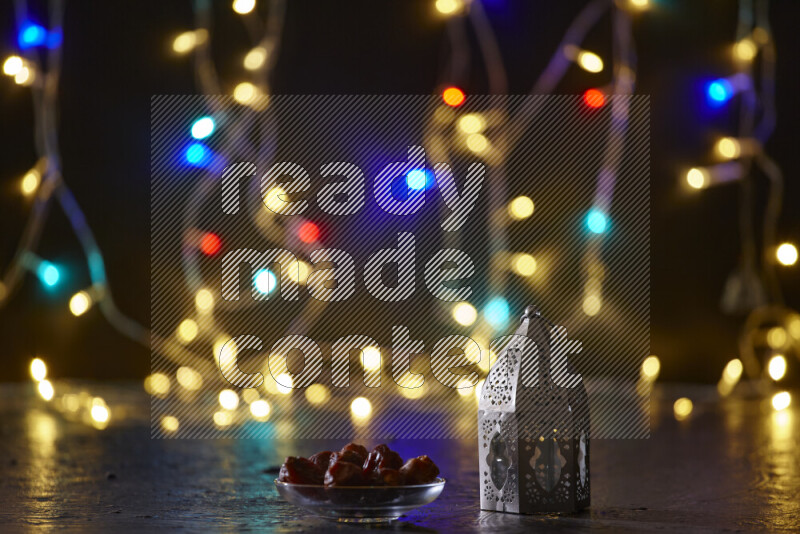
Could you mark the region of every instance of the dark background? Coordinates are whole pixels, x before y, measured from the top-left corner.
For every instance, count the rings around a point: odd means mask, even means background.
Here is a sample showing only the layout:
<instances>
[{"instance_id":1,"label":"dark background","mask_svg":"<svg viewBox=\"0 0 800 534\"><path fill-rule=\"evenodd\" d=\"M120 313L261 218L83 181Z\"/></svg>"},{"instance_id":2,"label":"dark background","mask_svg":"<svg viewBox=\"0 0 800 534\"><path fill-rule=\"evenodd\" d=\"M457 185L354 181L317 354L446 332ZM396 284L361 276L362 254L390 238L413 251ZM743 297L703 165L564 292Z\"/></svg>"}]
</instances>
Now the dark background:
<instances>
[{"instance_id":1,"label":"dark background","mask_svg":"<svg viewBox=\"0 0 800 534\"><path fill-rule=\"evenodd\" d=\"M736 354L736 337L742 318L725 316L718 310L723 284L738 260L737 186L725 186L688 196L680 182L684 168L710 162L714 139L735 132L736 115L731 106L711 113L704 106L702 87L709 79L734 72L729 50L735 35L737 2L725 0L658 0L652 10L636 16L635 33L639 58L637 93L651 95L652 213L652 352L661 356L664 380L715 381L726 361ZM64 30L64 67L61 86L61 144L64 176L84 209L105 256L110 284L120 309L145 324L149 314L149 108L151 95L196 93L190 57L171 54L173 36L192 27L191 2L153 2L67 2ZM431 94L437 91L446 50L443 18L436 14L432 0L360 1L290 0L281 52L272 81L275 93ZM77 319L68 312L68 297L89 283L79 246L58 209L53 209L38 253L63 266L64 284L47 291L31 276L0 312L0 338L3 342L0 381L26 378L30 356L44 354L53 376L108 378L144 377L150 369L149 351L115 332L95 310ZM527 93L553 52L584 0L552 2L483 0L499 38L512 93ZM777 238L797 242L800 231L798 164L794 125L800 122L797 24L800 2L776 0L770 10L777 51L777 129L767 148L783 169L786 180L784 207ZM4 270L15 248L30 205L19 193L19 178L35 161L30 91L4 76L0 82L0 265ZM217 2L213 40L220 75L228 92L245 77L240 60L250 47L241 22L227 1ZM0 51L3 57L17 52L12 2L0 5ZM575 94L608 82L608 73L591 77L574 67L556 91ZM777 269L789 307L800 307L800 268ZM609 17L586 40L586 48L610 56ZM479 54L474 47L471 79L462 85L469 94L488 91ZM45 17L33 1L33 18L47 26Z\"/></svg>"}]
</instances>

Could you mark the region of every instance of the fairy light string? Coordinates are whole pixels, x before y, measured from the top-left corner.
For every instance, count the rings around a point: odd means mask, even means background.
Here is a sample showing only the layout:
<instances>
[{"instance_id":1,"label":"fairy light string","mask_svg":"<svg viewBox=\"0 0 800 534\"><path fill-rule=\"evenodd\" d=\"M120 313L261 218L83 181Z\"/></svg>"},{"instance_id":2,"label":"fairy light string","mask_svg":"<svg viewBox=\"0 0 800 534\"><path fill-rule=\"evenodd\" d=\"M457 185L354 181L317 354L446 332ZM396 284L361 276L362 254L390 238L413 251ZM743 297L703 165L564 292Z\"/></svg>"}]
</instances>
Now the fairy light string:
<instances>
[{"instance_id":1,"label":"fairy light string","mask_svg":"<svg viewBox=\"0 0 800 534\"><path fill-rule=\"evenodd\" d=\"M35 144L38 159L22 189L34 199L15 254L3 273L0 289L0 307L9 301L32 263L45 261L35 255L53 201L64 212L85 256L92 285L74 294L69 307L77 317L96 305L113 328L181 365L205 372L215 371L215 361L188 349L178 338L161 338L120 311L112 298L101 250L79 204L61 174L57 132L57 92L61 69L61 46L41 50L34 46L20 51L3 69L21 85L30 85L34 104ZM733 49L738 59L737 72L750 81L737 89L742 113L737 136L719 150L738 162L732 173L741 172L742 199L740 209L743 272L763 279L772 307L754 309L746 321L740 341L741 356L749 375L759 366L753 350L755 333L766 317L777 317L784 323L800 315L783 307L775 269L776 231L783 198L781 169L762 148L775 128L775 49L768 18L768 0L742 0L739 5L739 23ZM612 68L612 79L608 91L613 95L632 95L636 79L636 58L631 15L648 7L647 0L592 0L576 15L530 93L552 94L573 64L583 68L587 75ZM212 57L213 31L212 1L194 0L194 29L173 39L173 51L192 54L196 83L204 95L231 93L238 102L259 111L268 107L271 76L279 54L286 12L286 0L269 0L265 21L257 13L256 1L238 0L232 4L252 43L240 61L247 77L232 89L220 79ZM448 54L441 85L465 83L472 57L466 31L474 31L491 94L507 94L508 76L494 30L480 0L437 0L433 4L441 17L447 17ZM504 108L485 110L477 120L493 124L492 137L484 136L484 126L465 126L466 141L445 135L446 123L436 120L436 108L426 129L426 139L450 139L444 143L431 143L431 152L437 161L448 161L453 142L466 142L469 149L484 158L492 172L489 194L489 213L500 214L506 211L505 157L534 119L539 108L534 107L514 117ZM629 121L628 102L624 96L612 97L608 139L598 176L589 226L596 238L589 240L584 256L586 287L602 291L600 243L612 208L614 186ZM490 216L487 231L493 257L486 281L491 295L502 298L508 272L535 274L535 258L506 250L507 216ZM247 153L273 157L276 140L259 129L253 142L247 141L248 127L256 129L254 118L246 118L242 129L221 129L222 145L233 140ZM763 255L758 259L753 216L753 167L758 168L771 182L763 222ZM612 59L610 66L595 52L581 48L584 39L610 9L613 29ZM441 309L441 316L473 328L474 337L488 338L492 328L471 303ZM187 287L195 294L206 286L196 261L204 249L185 247L182 258ZM324 302L311 301L288 328L295 333L309 330L325 309ZM688 182L701 190L717 181L718 169L699 168ZM211 193L215 177L206 174L194 189L189 206L198 205ZM444 100L452 109L451 126L465 115L457 109L466 96L458 84ZM269 219L261 228L266 238L281 245L287 243L287 230ZM49 1L49 26L61 35L64 1ZM575 312L594 316L601 305L601 297L587 292ZM199 213L188 208L184 216L184 233L188 240L198 227ZM585 102L592 107L605 105L605 91L590 87ZM16 23L20 32L27 22L27 2L15 0ZM212 342L225 333L210 320L201 333ZM212 96L206 99L210 119L219 115L221 100ZM758 84L754 83L755 64L759 66ZM498 259L513 263L511 267L499 265ZM586 298L596 298L587 309ZM254 413L267 413L262 405ZM239 159L243 154L224 156ZM199 316L184 321L201 321Z\"/></svg>"}]
</instances>

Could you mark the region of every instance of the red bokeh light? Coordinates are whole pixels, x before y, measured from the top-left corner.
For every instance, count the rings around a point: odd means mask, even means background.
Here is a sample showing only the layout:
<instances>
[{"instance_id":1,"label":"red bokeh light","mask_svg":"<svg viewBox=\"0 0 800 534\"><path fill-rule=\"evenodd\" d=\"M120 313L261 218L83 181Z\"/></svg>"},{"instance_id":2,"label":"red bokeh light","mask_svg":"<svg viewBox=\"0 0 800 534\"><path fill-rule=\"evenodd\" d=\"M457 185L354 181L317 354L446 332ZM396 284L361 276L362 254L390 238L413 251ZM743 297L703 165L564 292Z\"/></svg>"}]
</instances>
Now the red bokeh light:
<instances>
[{"instance_id":1,"label":"red bokeh light","mask_svg":"<svg viewBox=\"0 0 800 534\"><path fill-rule=\"evenodd\" d=\"M200 249L203 254L210 256L217 254L222 248L222 243L220 238L215 234L210 232L206 232L202 237L200 243Z\"/></svg>"},{"instance_id":2,"label":"red bokeh light","mask_svg":"<svg viewBox=\"0 0 800 534\"><path fill-rule=\"evenodd\" d=\"M444 102L449 106L453 107L457 107L464 103L466 97L463 91L456 87L448 87L443 91L442 96Z\"/></svg>"},{"instance_id":3,"label":"red bokeh light","mask_svg":"<svg viewBox=\"0 0 800 534\"><path fill-rule=\"evenodd\" d=\"M318 226L312 222L304 222L300 227L298 231L298 235L299 239L305 243L311 243L316 242L319 238L320 232Z\"/></svg>"},{"instance_id":4,"label":"red bokeh light","mask_svg":"<svg viewBox=\"0 0 800 534\"><path fill-rule=\"evenodd\" d=\"M584 94L583 98L586 105L591 108L599 108L605 105L605 95L600 91L596 89L588 89Z\"/></svg>"}]
</instances>

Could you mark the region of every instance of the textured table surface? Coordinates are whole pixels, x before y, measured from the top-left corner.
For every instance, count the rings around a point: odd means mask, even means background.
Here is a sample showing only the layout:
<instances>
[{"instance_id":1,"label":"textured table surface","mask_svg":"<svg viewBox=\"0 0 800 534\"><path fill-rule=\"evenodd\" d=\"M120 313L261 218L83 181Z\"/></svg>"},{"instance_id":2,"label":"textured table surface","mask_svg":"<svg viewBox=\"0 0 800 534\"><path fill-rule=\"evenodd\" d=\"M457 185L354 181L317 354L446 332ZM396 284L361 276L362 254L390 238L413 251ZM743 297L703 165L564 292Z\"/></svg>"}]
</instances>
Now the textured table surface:
<instances>
[{"instance_id":1,"label":"textured table surface","mask_svg":"<svg viewBox=\"0 0 800 534\"><path fill-rule=\"evenodd\" d=\"M320 449L338 447L343 442L238 440L150 440L148 399L138 385L123 384L107 389L106 398L116 416L112 424L102 432L76 421L69 421L33 394L32 384L0 385L0 501L0 532L35 529L87 531L256 531L261 532L364 531L367 527L329 522L311 517L278 498L270 470L288 454L308 455ZM794 407L778 415L770 412L763 401L736 399L718 402L705 389L662 391L653 407L652 437L647 440L594 440L592 451L592 509L574 516L524 516L479 511L476 442L444 440L395 442L392 446L407 454L424 452L436 459L449 482L439 500L379 529L413 532L469 531L512 532L601 530L611 532L669 531L800 531L800 412ZM678 422L672 418L671 401L681 391L700 399L690 420Z\"/></svg>"}]
</instances>

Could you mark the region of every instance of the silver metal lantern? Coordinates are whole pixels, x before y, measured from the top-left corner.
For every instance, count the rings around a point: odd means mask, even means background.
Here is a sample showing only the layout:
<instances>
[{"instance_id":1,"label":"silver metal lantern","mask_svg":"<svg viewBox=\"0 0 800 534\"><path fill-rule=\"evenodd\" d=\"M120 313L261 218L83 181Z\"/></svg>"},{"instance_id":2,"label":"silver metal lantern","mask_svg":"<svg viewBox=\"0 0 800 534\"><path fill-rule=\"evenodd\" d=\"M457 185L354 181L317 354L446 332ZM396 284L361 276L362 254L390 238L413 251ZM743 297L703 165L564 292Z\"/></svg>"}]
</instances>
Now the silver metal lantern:
<instances>
[{"instance_id":1,"label":"silver metal lantern","mask_svg":"<svg viewBox=\"0 0 800 534\"><path fill-rule=\"evenodd\" d=\"M528 306L521 319L521 324L492 368L481 390L478 414L481 509L486 510L526 514L545 513L570 513L588 507L590 502L589 460L589 410L587 394L580 376L574 373L566 358L566 331L548 322L534 306Z\"/></svg>"}]
</instances>

